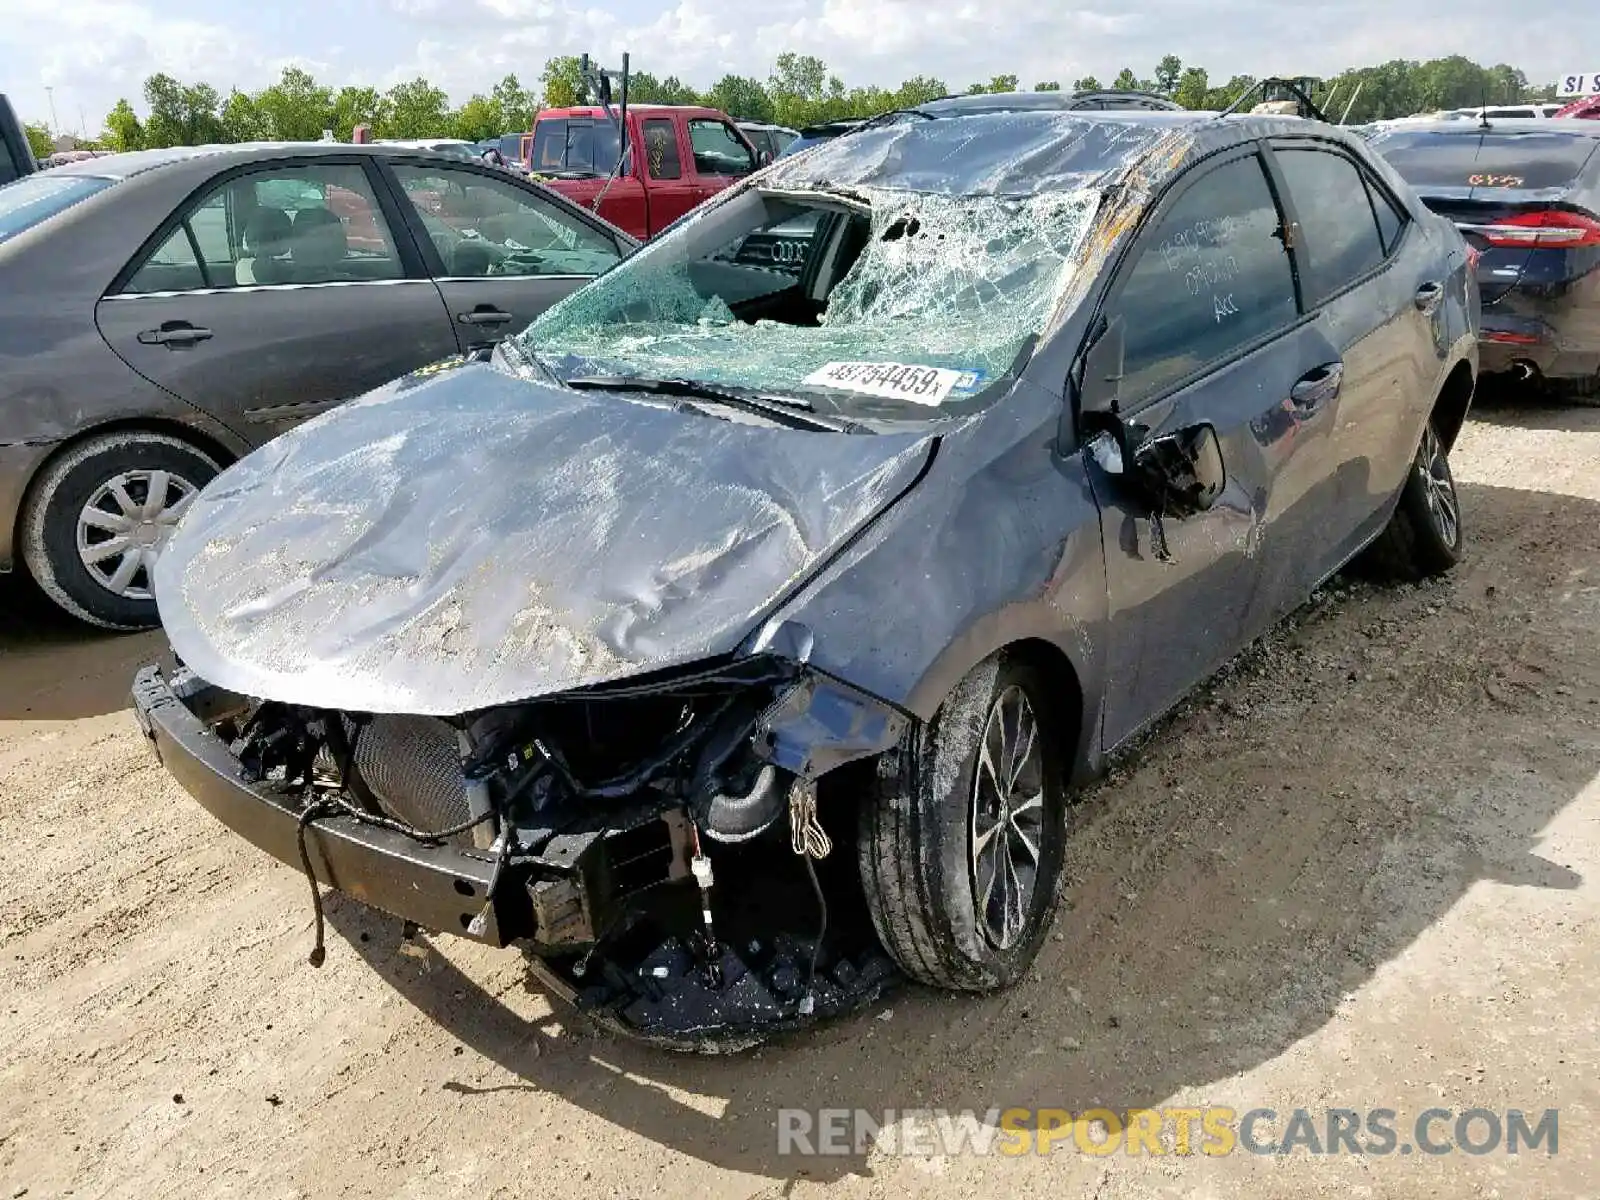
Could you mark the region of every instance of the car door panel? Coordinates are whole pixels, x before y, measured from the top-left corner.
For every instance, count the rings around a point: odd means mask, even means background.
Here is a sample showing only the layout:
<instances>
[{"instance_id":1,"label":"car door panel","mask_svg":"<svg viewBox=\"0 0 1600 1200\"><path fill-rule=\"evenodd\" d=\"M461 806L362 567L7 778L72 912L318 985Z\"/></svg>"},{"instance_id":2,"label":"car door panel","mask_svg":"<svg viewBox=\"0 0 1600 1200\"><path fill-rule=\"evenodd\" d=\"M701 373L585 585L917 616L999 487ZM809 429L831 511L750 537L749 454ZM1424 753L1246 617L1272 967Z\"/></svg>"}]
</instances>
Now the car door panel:
<instances>
[{"instance_id":1,"label":"car door panel","mask_svg":"<svg viewBox=\"0 0 1600 1200\"><path fill-rule=\"evenodd\" d=\"M1278 598L1280 610L1348 560L1381 526L1414 449L1417 434L1408 428L1414 414L1404 398L1426 393L1442 351L1431 325L1443 315L1419 308L1418 293L1433 285L1442 293L1444 280L1419 278L1417 256L1406 251L1409 230L1393 221L1380 221L1375 206L1391 202L1355 159L1326 142L1307 138L1274 141L1272 163L1301 238L1300 254L1307 306L1343 366L1343 381L1324 428L1326 443L1315 455L1302 457L1280 482L1286 491L1303 498L1297 520L1320 533L1314 544L1318 551L1293 589ZM1330 476L1323 463L1336 464Z\"/></svg>"},{"instance_id":2,"label":"car door panel","mask_svg":"<svg viewBox=\"0 0 1600 1200\"><path fill-rule=\"evenodd\" d=\"M425 279L379 283L262 286L185 293L106 297L96 308L96 321L105 340L134 371L176 396L212 414L256 443L264 442L304 420L427 363L457 352L456 339L437 288ZM157 341L151 334L203 330L209 335L198 341Z\"/></svg>"},{"instance_id":3,"label":"car door panel","mask_svg":"<svg viewBox=\"0 0 1600 1200\"><path fill-rule=\"evenodd\" d=\"M1110 640L1104 736L1108 747L1126 740L1249 642L1274 604L1271 597L1294 586L1294 562L1303 557L1306 532L1275 486L1289 459L1304 451L1308 422L1294 414L1287 398L1308 364L1327 353L1326 345L1311 326L1303 324L1134 415L1143 441L1203 424L1212 425L1220 443L1227 484L1214 507L1188 517L1154 517L1131 489L1125 471L1108 471L1103 458L1088 452L1090 481L1100 505L1113 636Z\"/></svg>"},{"instance_id":4,"label":"car door panel","mask_svg":"<svg viewBox=\"0 0 1600 1200\"><path fill-rule=\"evenodd\" d=\"M456 352L455 332L436 286L426 278L408 237L396 237L382 204L380 183L363 163L333 155L326 159L290 159L224 172L170 218L152 240L154 248L128 265L96 308L96 323L107 344L136 372L169 393L210 414L257 443L428 362Z\"/></svg>"},{"instance_id":5,"label":"car door panel","mask_svg":"<svg viewBox=\"0 0 1600 1200\"><path fill-rule=\"evenodd\" d=\"M1315 471L1297 464L1321 462L1342 378L1338 355L1314 323L1303 318L1283 224L1262 160L1254 148L1196 168L1169 193L1112 285L1104 311L1116 331L1117 454L1108 454L1105 440L1089 442L1090 479L1101 508L1111 628L1103 735L1107 746L1123 742L1241 648L1309 572L1296 495L1279 488L1284 478L1315 482ZM1226 483L1211 509L1184 517L1150 511L1126 458L1155 437L1209 424L1219 441Z\"/></svg>"},{"instance_id":6,"label":"car door panel","mask_svg":"<svg viewBox=\"0 0 1600 1200\"><path fill-rule=\"evenodd\" d=\"M642 161L644 173L648 177L649 235L654 236L697 206L703 198L702 187L692 172L693 155L686 124L681 116L647 117L639 122L642 146L634 158L636 165Z\"/></svg>"}]
</instances>

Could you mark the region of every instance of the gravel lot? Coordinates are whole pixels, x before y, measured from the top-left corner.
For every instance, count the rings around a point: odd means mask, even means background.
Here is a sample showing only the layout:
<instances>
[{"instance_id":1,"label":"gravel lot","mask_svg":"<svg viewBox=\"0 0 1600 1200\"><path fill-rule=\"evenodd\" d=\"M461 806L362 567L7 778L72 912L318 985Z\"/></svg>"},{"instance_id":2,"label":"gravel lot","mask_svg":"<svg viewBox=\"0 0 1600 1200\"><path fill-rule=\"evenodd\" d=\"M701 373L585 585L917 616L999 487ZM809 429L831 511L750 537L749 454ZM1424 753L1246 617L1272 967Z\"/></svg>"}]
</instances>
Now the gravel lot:
<instances>
[{"instance_id":1,"label":"gravel lot","mask_svg":"<svg viewBox=\"0 0 1600 1200\"><path fill-rule=\"evenodd\" d=\"M1066 905L1030 982L995 998L956 998L909 989L862 1016L734 1060L667 1056L591 1032L528 983L519 956L444 941L428 962L398 954L398 923L335 897L327 966L312 971L305 880L226 833L166 779L127 712L127 683L160 639L98 637L57 618L13 579L0 589L0 1196L601 1196L1020 1195L1077 1196L1584 1196L1600 1186L1600 412L1522 404L1479 410L1455 455L1470 537L1469 557L1445 583L1409 590L1338 584L1236 663L1083 801ZM1426 1108L1561 1109L1558 1155L1091 1157L1065 1144L1051 1157L779 1156L778 1108L1085 1107L1395 1108L1402 1125Z\"/></svg>"}]
</instances>

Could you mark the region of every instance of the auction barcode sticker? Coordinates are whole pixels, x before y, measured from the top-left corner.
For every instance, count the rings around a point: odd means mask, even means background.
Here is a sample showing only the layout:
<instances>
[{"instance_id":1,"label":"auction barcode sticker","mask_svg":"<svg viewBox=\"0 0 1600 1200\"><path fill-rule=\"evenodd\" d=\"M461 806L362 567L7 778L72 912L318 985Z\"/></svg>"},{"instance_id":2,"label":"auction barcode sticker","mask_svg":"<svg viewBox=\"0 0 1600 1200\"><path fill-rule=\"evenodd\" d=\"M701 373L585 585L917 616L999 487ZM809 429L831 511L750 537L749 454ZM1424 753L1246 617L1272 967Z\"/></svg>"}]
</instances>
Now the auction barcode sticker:
<instances>
[{"instance_id":1,"label":"auction barcode sticker","mask_svg":"<svg viewBox=\"0 0 1600 1200\"><path fill-rule=\"evenodd\" d=\"M828 387L931 406L939 406L970 373L946 368L893 363L851 362L829 362L802 380L807 385Z\"/></svg>"}]
</instances>

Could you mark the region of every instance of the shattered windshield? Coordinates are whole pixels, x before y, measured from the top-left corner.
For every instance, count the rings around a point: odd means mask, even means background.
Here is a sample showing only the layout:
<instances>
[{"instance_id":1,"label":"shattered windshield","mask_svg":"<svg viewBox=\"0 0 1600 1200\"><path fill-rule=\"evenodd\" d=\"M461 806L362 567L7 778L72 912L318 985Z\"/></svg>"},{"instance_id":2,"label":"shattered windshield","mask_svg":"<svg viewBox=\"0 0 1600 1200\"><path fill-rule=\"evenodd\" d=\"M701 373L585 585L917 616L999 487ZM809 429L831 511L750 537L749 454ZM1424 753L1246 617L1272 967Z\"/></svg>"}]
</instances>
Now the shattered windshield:
<instances>
[{"instance_id":1,"label":"shattered windshield","mask_svg":"<svg viewBox=\"0 0 1600 1200\"><path fill-rule=\"evenodd\" d=\"M939 416L974 410L1000 382L1013 376L1072 282L1077 252L1100 197L1095 190L1056 191L1018 197L945 195L866 187L845 193L746 191L694 218L538 317L518 342L562 380L598 376L690 381L800 400L817 410L894 418Z\"/></svg>"}]
</instances>

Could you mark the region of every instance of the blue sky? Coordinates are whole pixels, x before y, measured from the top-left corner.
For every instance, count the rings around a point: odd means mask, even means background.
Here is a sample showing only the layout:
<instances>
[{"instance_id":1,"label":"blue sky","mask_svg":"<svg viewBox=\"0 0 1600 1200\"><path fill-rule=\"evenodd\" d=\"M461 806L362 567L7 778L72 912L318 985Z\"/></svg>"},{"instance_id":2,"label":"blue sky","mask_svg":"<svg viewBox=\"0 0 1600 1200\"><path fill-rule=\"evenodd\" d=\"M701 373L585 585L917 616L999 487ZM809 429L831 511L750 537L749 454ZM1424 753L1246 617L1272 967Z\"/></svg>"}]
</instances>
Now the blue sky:
<instances>
[{"instance_id":1,"label":"blue sky","mask_svg":"<svg viewBox=\"0 0 1600 1200\"><path fill-rule=\"evenodd\" d=\"M372 83L382 87L423 73L459 102L513 69L530 84L549 55L588 51L611 63L627 49L636 68L706 86L726 71L763 76L784 49L818 55L849 83L893 84L916 74L934 74L955 89L1004 71L1020 74L1024 83L1094 74L1108 80L1124 63L1145 74L1168 51L1224 77L1234 73L1331 74L1350 64L1461 53L1485 62L1510 61L1541 82L1567 71L1600 72L1600 4L1585 2L1545 7L1539 20L1514 20L1503 0L1397 3L1387 0L1151 0L1136 8L1103 0L781 0L170 0L0 0L0 43L7 69L0 82L26 120L49 120L52 88L58 127L76 132L81 119L92 136L119 95L141 107L140 85L145 75L163 69L185 80L253 90L271 81L286 63L299 63L328 84Z\"/></svg>"}]
</instances>

